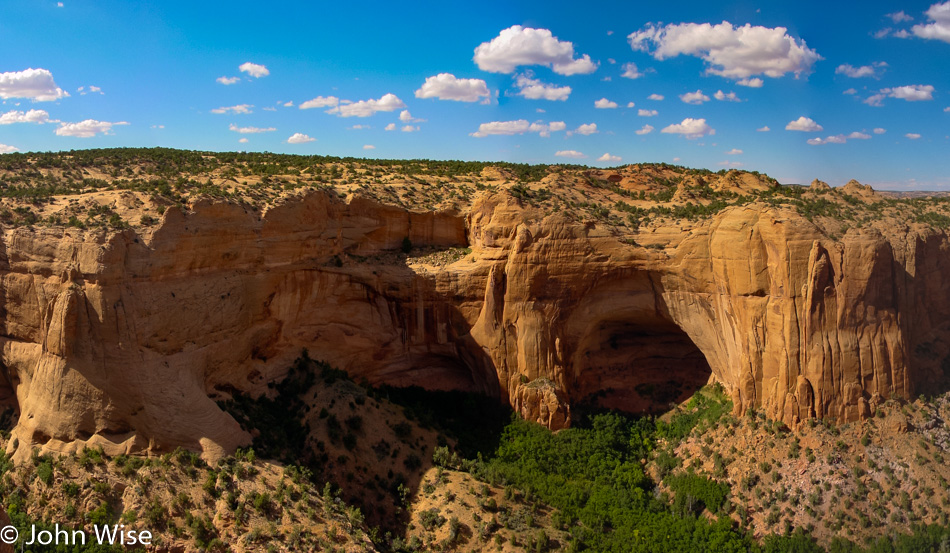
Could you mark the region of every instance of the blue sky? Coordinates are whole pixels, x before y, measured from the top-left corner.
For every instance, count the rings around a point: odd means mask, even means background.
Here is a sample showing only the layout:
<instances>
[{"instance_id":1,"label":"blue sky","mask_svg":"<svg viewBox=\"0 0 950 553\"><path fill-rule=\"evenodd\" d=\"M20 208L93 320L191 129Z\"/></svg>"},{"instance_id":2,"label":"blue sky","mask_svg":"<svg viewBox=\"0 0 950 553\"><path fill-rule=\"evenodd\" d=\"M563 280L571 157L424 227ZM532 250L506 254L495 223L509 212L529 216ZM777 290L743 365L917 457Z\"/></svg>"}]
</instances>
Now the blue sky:
<instances>
[{"instance_id":1,"label":"blue sky","mask_svg":"<svg viewBox=\"0 0 950 553\"><path fill-rule=\"evenodd\" d=\"M828 2L762 3L661 3L493 2L466 3L164 2L4 0L0 18L0 151L39 151L122 146L155 146L222 151L241 150L368 157L494 160L535 163L567 162L603 166L642 162L667 162L716 170L729 167L763 171L786 183L806 183L817 177L836 185L854 178L881 188L950 189L950 2L868 2L855 7Z\"/></svg>"}]
</instances>

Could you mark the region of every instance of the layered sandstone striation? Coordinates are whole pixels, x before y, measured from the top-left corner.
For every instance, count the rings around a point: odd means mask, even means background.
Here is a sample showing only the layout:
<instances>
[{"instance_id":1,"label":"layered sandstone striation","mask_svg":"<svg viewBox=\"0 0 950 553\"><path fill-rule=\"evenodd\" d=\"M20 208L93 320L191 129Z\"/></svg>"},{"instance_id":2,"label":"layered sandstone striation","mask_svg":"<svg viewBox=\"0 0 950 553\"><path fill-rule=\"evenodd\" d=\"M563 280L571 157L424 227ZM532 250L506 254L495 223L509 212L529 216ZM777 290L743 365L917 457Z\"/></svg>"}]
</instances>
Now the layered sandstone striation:
<instances>
[{"instance_id":1,"label":"layered sandstone striation","mask_svg":"<svg viewBox=\"0 0 950 553\"><path fill-rule=\"evenodd\" d=\"M759 202L732 206L690 225L659 224L630 239L611 226L540 209L503 190L481 193L463 210L423 212L323 190L290 193L266 210L227 200L204 200L166 210L155 226L120 230L64 228L5 228L0 241L1 387L20 413L9 447L22 459L35 445L60 452L100 444L110 452L156 453L182 446L216 458L251 439L214 401L237 390L263 394L303 350L372 383L474 390L510 403L521 415L556 429L570 425L572 405L589 402L646 413L681 399L709 380L721 382L740 412L755 408L793 425L811 416L850 420L869 416L882 401L926 392L941 379L950 348L950 295L942 277L950 268L947 233L922 224L889 222L848 229L836 237L791 209ZM711 185L740 192L746 176L729 175ZM457 260L430 262L430 252L464 247ZM635 190L641 181L619 176L609 182ZM855 193L874 194L852 185Z\"/></svg>"}]
</instances>

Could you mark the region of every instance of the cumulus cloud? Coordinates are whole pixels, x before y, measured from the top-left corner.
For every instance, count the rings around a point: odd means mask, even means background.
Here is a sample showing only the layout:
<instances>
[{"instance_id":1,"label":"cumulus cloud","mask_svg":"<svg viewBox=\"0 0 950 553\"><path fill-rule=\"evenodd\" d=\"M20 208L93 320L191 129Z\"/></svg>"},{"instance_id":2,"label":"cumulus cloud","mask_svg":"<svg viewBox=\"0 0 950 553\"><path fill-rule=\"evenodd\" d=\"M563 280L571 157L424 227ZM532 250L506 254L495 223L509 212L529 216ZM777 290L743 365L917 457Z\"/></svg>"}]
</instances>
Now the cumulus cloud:
<instances>
[{"instance_id":1,"label":"cumulus cloud","mask_svg":"<svg viewBox=\"0 0 950 553\"><path fill-rule=\"evenodd\" d=\"M491 135L510 135L523 134L526 132L537 132L542 136L549 136L551 132L562 131L566 129L566 124L562 121L547 123L540 122L530 123L525 119L510 121L496 121L480 124L478 131L471 133L471 136L478 137L483 137Z\"/></svg>"},{"instance_id":2,"label":"cumulus cloud","mask_svg":"<svg viewBox=\"0 0 950 553\"><path fill-rule=\"evenodd\" d=\"M914 19L902 10L894 13L885 14L895 23L908 22Z\"/></svg>"},{"instance_id":3,"label":"cumulus cloud","mask_svg":"<svg viewBox=\"0 0 950 553\"><path fill-rule=\"evenodd\" d=\"M367 144L363 146L362 149L367 150L371 150L375 149L375 146L370 144Z\"/></svg>"},{"instance_id":4,"label":"cumulus cloud","mask_svg":"<svg viewBox=\"0 0 950 553\"><path fill-rule=\"evenodd\" d=\"M17 123L28 123L43 124L49 122L57 122L49 120L49 114L44 110L38 110L32 109L26 112L14 110L4 113L0 117L0 125L7 125Z\"/></svg>"},{"instance_id":5,"label":"cumulus cloud","mask_svg":"<svg viewBox=\"0 0 950 553\"><path fill-rule=\"evenodd\" d=\"M881 74L888 65L886 62L875 62L870 65L855 67L849 64L843 64L838 66L835 71L835 74L843 74L848 77L853 78L871 77L875 78L879 78Z\"/></svg>"},{"instance_id":6,"label":"cumulus cloud","mask_svg":"<svg viewBox=\"0 0 950 553\"><path fill-rule=\"evenodd\" d=\"M216 108L211 110L211 113L220 114L225 114L229 113L236 114L248 114L252 113L251 109L255 106L247 104L234 105L236 106L222 107Z\"/></svg>"},{"instance_id":7,"label":"cumulus cloud","mask_svg":"<svg viewBox=\"0 0 950 553\"><path fill-rule=\"evenodd\" d=\"M822 58L816 51L807 47L804 41L798 40L787 34L787 29L783 27L770 28L748 24L738 27L724 21L718 25L689 23L673 24L658 27L651 24L644 29L630 34L627 39L633 49L650 53L658 60L684 55L699 57L707 63L707 73L738 80L760 75L777 78L792 72L796 76L810 72L812 65Z\"/></svg>"},{"instance_id":8,"label":"cumulus cloud","mask_svg":"<svg viewBox=\"0 0 950 553\"><path fill-rule=\"evenodd\" d=\"M416 98L436 98L442 100L448 100L466 102L477 102L483 98L487 100L490 96L490 92L485 81L480 79L461 79L450 73L441 73L434 76L428 77L423 84L415 93Z\"/></svg>"},{"instance_id":9,"label":"cumulus cloud","mask_svg":"<svg viewBox=\"0 0 950 553\"><path fill-rule=\"evenodd\" d=\"M77 90L81 95L92 94L98 93L100 95L104 95L104 93L100 87L91 85L87 87L85 86L80 86Z\"/></svg>"},{"instance_id":10,"label":"cumulus cloud","mask_svg":"<svg viewBox=\"0 0 950 553\"><path fill-rule=\"evenodd\" d=\"M217 82L224 85L229 85L237 83L241 79L237 76L231 77L221 76L216 79L216 83Z\"/></svg>"},{"instance_id":11,"label":"cumulus cloud","mask_svg":"<svg viewBox=\"0 0 950 553\"><path fill-rule=\"evenodd\" d=\"M950 43L950 1L934 4L925 12L930 22L925 24L916 25L912 27L913 34L920 38L929 39L935 39Z\"/></svg>"},{"instance_id":12,"label":"cumulus cloud","mask_svg":"<svg viewBox=\"0 0 950 553\"><path fill-rule=\"evenodd\" d=\"M629 63L626 63L622 66L623 72L621 76L625 78L636 79L645 75L637 69L638 68L636 64L632 62Z\"/></svg>"},{"instance_id":13,"label":"cumulus cloud","mask_svg":"<svg viewBox=\"0 0 950 553\"><path fill-rule=\"evenodd\" d=\"M738 80L737 83L739 85L748 87L753 88L761 88L764 84L763 79L757 77L753 78L746 78Z\"/></svg>"},{"instance_id":14,"label":"cumulus cloud","mask_svg":"<svg viewBox=\"0 0 950 553\"><path fill-rule=\"evenodd\" d=\"M384 129L386 131L392 131L396 130L397 126L395 123L388 123Z\"/></svg>"},{"instance_id":15,"label":"cumulus cloud","mask_svg":"<svg viewBox=\"0 0 950 553\"><path fill-rule=\"evenodd\" d=\"M785 128L786 130L806 132L818 132L823 130L823 127L810 118L802 116L797 119L788 123Z\"/></svg>"},{"instance_id":16,"label":"cumulus cloud","mask_svg":"<svg viewBox=\"0 0 950 553\"><path fill-rule=\"evenodd\" d=\"M423 122L426 120L418 118L414 118L408 110L404 110L400 112L399 119L401 122L408 123L419 122Z\"/></svg>"},{"instance_id":17,"label":"cumulus cloud","mask_svg":"<svg viewBox=\"0 0 950 553\"><path fill-rule=\"evenodd\" d=\"M413 132L421 130L419 126L408 125L404 125L401 129L402 132Z\"/></svg>"},{"instance_id":18,"label":"cumulus cloud","mask_svg":"<svg viewBox=\"0 0 950 553\"><path fill-rule=\"evenodd\" d=\"M594 107L600 109L613 109L618 107L618 104L605 98L602 98L594 102Z\"/></svg>"},{"instance_id":19,"label":"cumulus cloud","mask_svg":"<svg viewBox=\"0 0 950 553\"><path fill-rule=\"evenodd\" d=\"M844 95L853 95L857 94L857 90L854 88L850 88L845 90L841 93Z\"/></svg>"},{"instance_id":20,"label":"cumulus cloud","mask_svg":"<svg viewBox=\"0 0 950 553\"><path fill-rule=\"evenodd\" d=\"M916 140L921 138L921 134L915 133L909 133L905 134L905 137L911 140Z\"/></svg>"},{"instance_id":21,"label":"cumulus cloud","mask_svg":"<svg viewBox=\"0 0 950 553\"><path fill-rule=\"evenodd\" d=\"M239 70L246 73L255 78L258 78L266 76L270 74L269 70L263 65L253 63L249 62L245 62L239 66Z\"/></svg>"},{"instance_id":22,"label":"cumulus cloud","mask_svg":"<svg viewBox=\"0 0 950 553\"><path fill-rule=\"evenodd\" d=\"M0 73L0 99L19 98L25 98L34 101L54 101L70 95L57 86L50 71L41 68L37 69L30 68L19 72L8 72Z\"/></svg>"},{"instance_id":23,"label":"cumulus cloud","mask_svg":"<svg viewBox=\"0 0 950 553\"><path fill-rule=\"evenodd\" d=\"M770 127L766 126L764 126L755 130L757 130L757 132L768 132L771 130Z\"/></svg>"},{"instance_id":24,"label":"cumulus cloud","mask_svg":"<svg viewBox=\"0 0 950 553\"><path fill-rule=\"evenodd\" d=\"M573 90L568 86L559 87L555 85L543 83L539 80L531 78L530 75L518 75L515 80L515 86L519 88L518 95L528 99L541 99L555 101L566 101Z\"/></svg>"},{"instance_id":25,"label":"cumulus cloud","mask_svg":"<svg viewBox=\"0 0 950 553\"><path fill-rule=\"evenodd\" d=\"M619 156L612 155L609 153L605 153L596 160L602 162L619 162L623 159Z\"/></svg>"},{"instance_id":26,"label":"cumulus cloud","mask_svg":"<svg viewBox=\"0 0 950 553\"><path fill-rule=\"evenodd\" d=\"M671 134L679 134L688 139L695 139L703 136L715 134L715 130L707 124L705 119L686 118L681 123L669 125L661 130L662 133Z\"/></svg>"},{"instance_id":27,"label":"cumulus cloud","mask_svg":"<svg viewBox=\"0 0 950 553\"><path fill-rule=\"evenodd\" d=\"M638 116L645 117L652 117L658 115L658 111L656 110L640 109L638 111Z\"/></svg>"},{"instance_id":28,"label":"cumulus cloud","mask_svg":"<svg viewBox=\"0 0 950 553\"><path fill-rule=\"evenodd\" d=\"M874 134L878 134L878 135L886 133L886 129L882 128L874 128L873 131Z\"/></svg>"},{"instance_id":29,"label":"cumulus cloud","mask_svg":"<svg viewBox=\"0 0 950 553\"><path fill-rule=\"evenodd\" d=\"M341 101L339 105L328 110L327 113L335 114L341 117L368 117L373 115L378 112L390 112L407 107L397 96L391 93L387 93L378 100L372 99L348 103Z\"/></svg>"},{"instance_id":30,"label":"cumulus cloud","mask_svg":"<svg viewBox=\"0 0 950 553\"><path fill-rule=\"evenodd\" d=\"M564 150L555 152L555 156L559 157L563 157L577 159L584 158L588 157L586 155L578 151L574 150Z\"/></svg>"},{"instance_id":31,"label":"cumulus cloud","mask_svg":"<svg viewBox=\"0 0 950 553\"><path fill-rule=\"evenodd\" d=\"M77 123L63 123L56 129L55 134L61 136L66 136L84 138L94 137L97 134L112 134L111 130L113 126L128 125L128 122L104 122L92 119L88 119Z\"/></svg>"},{"instance_id":32,"label":"cumulus cloud","mask_svg":"<svg viewBox=\"0 0 950 553\"><path fill-rule=\"evenodd\" d=\"M734 148L730 150L726 152L725 151L726 155L740 155L744 153L743 150Z\"/></svg>"},{"instance_id":33,"label":"cumulus cloud","mask_svg":"<svg viewBox=\"0 0 950 553\"><path fill-rule=\"evenodd\" d=\"M0 143L0 154L1 154L11 153L16 152L20 150L18 148L13 146Z\"/></svg>"},{"instance_id":34,"label":"cumulus cloud","mask_svg":"<svg viewBox=\"0 0 950 553\"><path fill-rule=\"evenodd\" d=\"M664 96L659 94L654 93L650 95L649 94L648 99L651 100L656 101L660 101L664 100Z\"/></svg>"},{"instance_id":35,"label":"cumulus cloud","mask_svg":"<svg viewBox=\"0 0 950 553\"><path fill-rule=\"evenodd\" d=\"M275 127L262 128L250 126L246 127L239 127L234 124L229 125L229 130L243 134L252 134L277 131Z\"/></svg>"},{"instance_id":36,"label":"cumulus cloud","mask_svg":"<svg viewBox=\"0 0 950 553\"><path fill-rule=\"evenodd\" d=\"M715 99L720 101L741 102L742 100L738 98L735 92L730 91L729 93L725 93L724 94L722 90L718 90L714 95Z\"/></svg>"},{"instance_id":37,"label":"cumulus cloud","mask_svg":"<svg viewBox=\"0 0 950 553\"><path fill-rule=\"evenodd\" d=\"M651 133L654 129L654 127L648 124L646 125L645 125L640 129L636 131L635 130L635 134L640 135L645 135Z\"/></svg>"},{"instance_id":38,"label":"cumulus cloud","mask_svg":"<svg viewBox=\"0 0 950 553\"><path fill-rule=\"evenodd\" d=\"M635 107L635 103L633 101L629 101L626 106L627 108L631 108Z\"/></svg>"},{"instance_id":39,"label":"cumulus cloud","mask_svg":"<svg viewBox=\"0 0 950 553\"><path fill-rule=\"evenodd\" d=\"M562 41L553 36L550 30L529 28L515 25L500 32L498 36L489 42L483 43L475 49L474 60L481 70L497 73L512 73L520 66L540 65L549 67L556 73L563 75L586 74L593 73L598 67L586 54L575 60L573 43L566 41Z\"/></svg>"},{"instance_id":40,"label":"cumulus cloud","mask_svg":"<svg viewBox=\"0 0 950 553\"><path fill-rule=\"evenodd\" d=\"M859 132L855 131L847 135L842 134L830 136L823 139L821 138L816 138L808 139L807 143L811 145L840 144L844 144L849 140L866 140L871 138L871 135L863 132Z\"/></svg>"},{"instance_id":41,"label":"cumulus cloud","mask_svg":"<svg viewBox=\"0 0 950 553\"><path fill-rule=\"evenodd\" d=\"M587 124L583 124L573 131L574 134L578 134L586 136L589 135L594 134L598 132L596 123L591 123Z\"/></svg>"},{"instance_id":42,"label":"cumulus cloud","mask_svg":"<svg viewBox=\"0 0 950 553\"><path fill-rule=\"evenodd\" d=\"M241 137L238 142L242 144L245 144L249 142L249 139L245 137Z\"/></svg>"},{"instance_id":43,"label":"cumulus cloud","mask_svg":"<svg viewBox=\"0 0 950 553\"><path fill-rule=\"evenodd\" d=\"M295 133L289 137L286 142L290 144L299 144L311 142L315 141L316 139L311 137L306 134L302 133Z\"/></svg>"},{"instance_id":44,"label":"cumulus cloud","mask_svg":"<svg viewBox=\"0 0 950 553\"><path fill-rule=\"evenodd\" d=\"M690 104L697 105L701 104L710 100L710 98L704 94L703 94L701 90L697 90L697 91L680 95L679 94L679 98L685 103Z\"/></svg>"},{"instance_id":45,"label":"cumulus cloud","mask_svg":"<svg viewBox=\"0 0 950 553\"><path fill-rule=\"evenodd\" d=\"M336 107L340 102L339 98L332 96L325 97L323 96L319 96L301 103L298 107L300 109L308 109L328 107Z\"/></svg>"},{"instance_id":46,"label":"cumulus cloud","mask_svg":"<svg viewBox=\"0 0 950 553\"><path fill-rule=\"evenodd\" d=\"M908 101L928 101L933 100L933 93L935 89L933 85L907 85L898 87L881 89L878 93L871 96L864 101L866 104L877 107L882 106L884 98L889 97L901 99Z\"/></svg>"}]
</instances>

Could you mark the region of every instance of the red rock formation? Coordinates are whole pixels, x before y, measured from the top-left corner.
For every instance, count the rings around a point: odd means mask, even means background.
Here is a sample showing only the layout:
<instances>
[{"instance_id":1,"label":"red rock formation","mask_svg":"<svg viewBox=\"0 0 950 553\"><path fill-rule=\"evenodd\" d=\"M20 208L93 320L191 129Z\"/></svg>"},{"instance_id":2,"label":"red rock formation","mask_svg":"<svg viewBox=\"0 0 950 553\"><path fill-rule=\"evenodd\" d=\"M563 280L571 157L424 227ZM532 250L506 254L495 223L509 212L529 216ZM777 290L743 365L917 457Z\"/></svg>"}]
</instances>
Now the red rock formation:
<instances>
[{"instance_id":1,"label":"red rock formation","mask_svg":"<svg viewBox=\"0 0 950 553\"><path fill-rule=\"evenodd\" d=\"M249 441L249 436L211 398L230 390L265 391L267 381L279 378L302 349L367 381L477 390L509 402L527 418L558 429L570 424L570 405L587 399L640 412L677 400L711 378L724 384L739 412L755 407L792 424L809 416L854 420L869 415L884 398L905 398L935 381L950 350L950 300L942 277L950 263L947 235L917 225L884 233L853 229L837 242L794 213L760 206L732 207L679 237L663 251L624 244L606 228L533 212L505 194L485 197L466 214L414 213L356 197L346 203L330 193L312 192L260 213L235 204L203 202L187 213L170 208L156 229L143 234L69 229L6 229L0 242L0 305L3 315L0 359L21 414L10 446L23 458L34 444L61 451L99 443L112 452L158 452L184 445L213 458ZM470 246L474 252L449 265L406 264L396 253L407 236L415 246Z\"/></svg>"}]
</instances>

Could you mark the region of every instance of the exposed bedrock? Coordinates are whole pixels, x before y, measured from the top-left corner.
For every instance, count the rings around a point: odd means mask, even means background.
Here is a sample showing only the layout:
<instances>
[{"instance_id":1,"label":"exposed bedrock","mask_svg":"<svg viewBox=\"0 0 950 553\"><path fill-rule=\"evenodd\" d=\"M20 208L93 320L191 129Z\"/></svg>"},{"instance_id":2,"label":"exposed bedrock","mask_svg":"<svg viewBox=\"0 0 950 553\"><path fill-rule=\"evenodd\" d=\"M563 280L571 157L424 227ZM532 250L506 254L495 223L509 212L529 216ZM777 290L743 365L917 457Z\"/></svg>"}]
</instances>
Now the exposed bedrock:
<instances>
[{"instance_id":1,"label":"exposed bedrock","mask_svg":"<svg viewBox=\"0 0 950 553\"><path fill-rule=\"evenodd\" d=\"M950 348L950 302L943 279L950 265L946 235L915 224L888 233L853 229L836 242L795 213L763 207L733 207L674 238L664 251L623 243L608 229L530 210L508 196L485 197L466 214L410 212L356 197L347 202L325 192L310 192L263 212L231 203L198 203L187 213L171 208L148 234L67 229L6 229L0 243L0 400L16 406L20 415L9 446L22 458L36 445L62 452L97 443L112 452L159 452L183 446L216 458L251 439L214 400L235 390L261 393L303 350L372 383L473 390L507 401L524 416L555 429L570 425L571 406L588 401L634 412L653 412L683 399L710 379L724 384L739 412L756 407L791 424L812 416L851 420L870 415L879 402L929 390L942 376ZM406 263L398 252L407 236L415 247L471 247L472 253L451 264Z\"/></svg>"}]
</instances>

